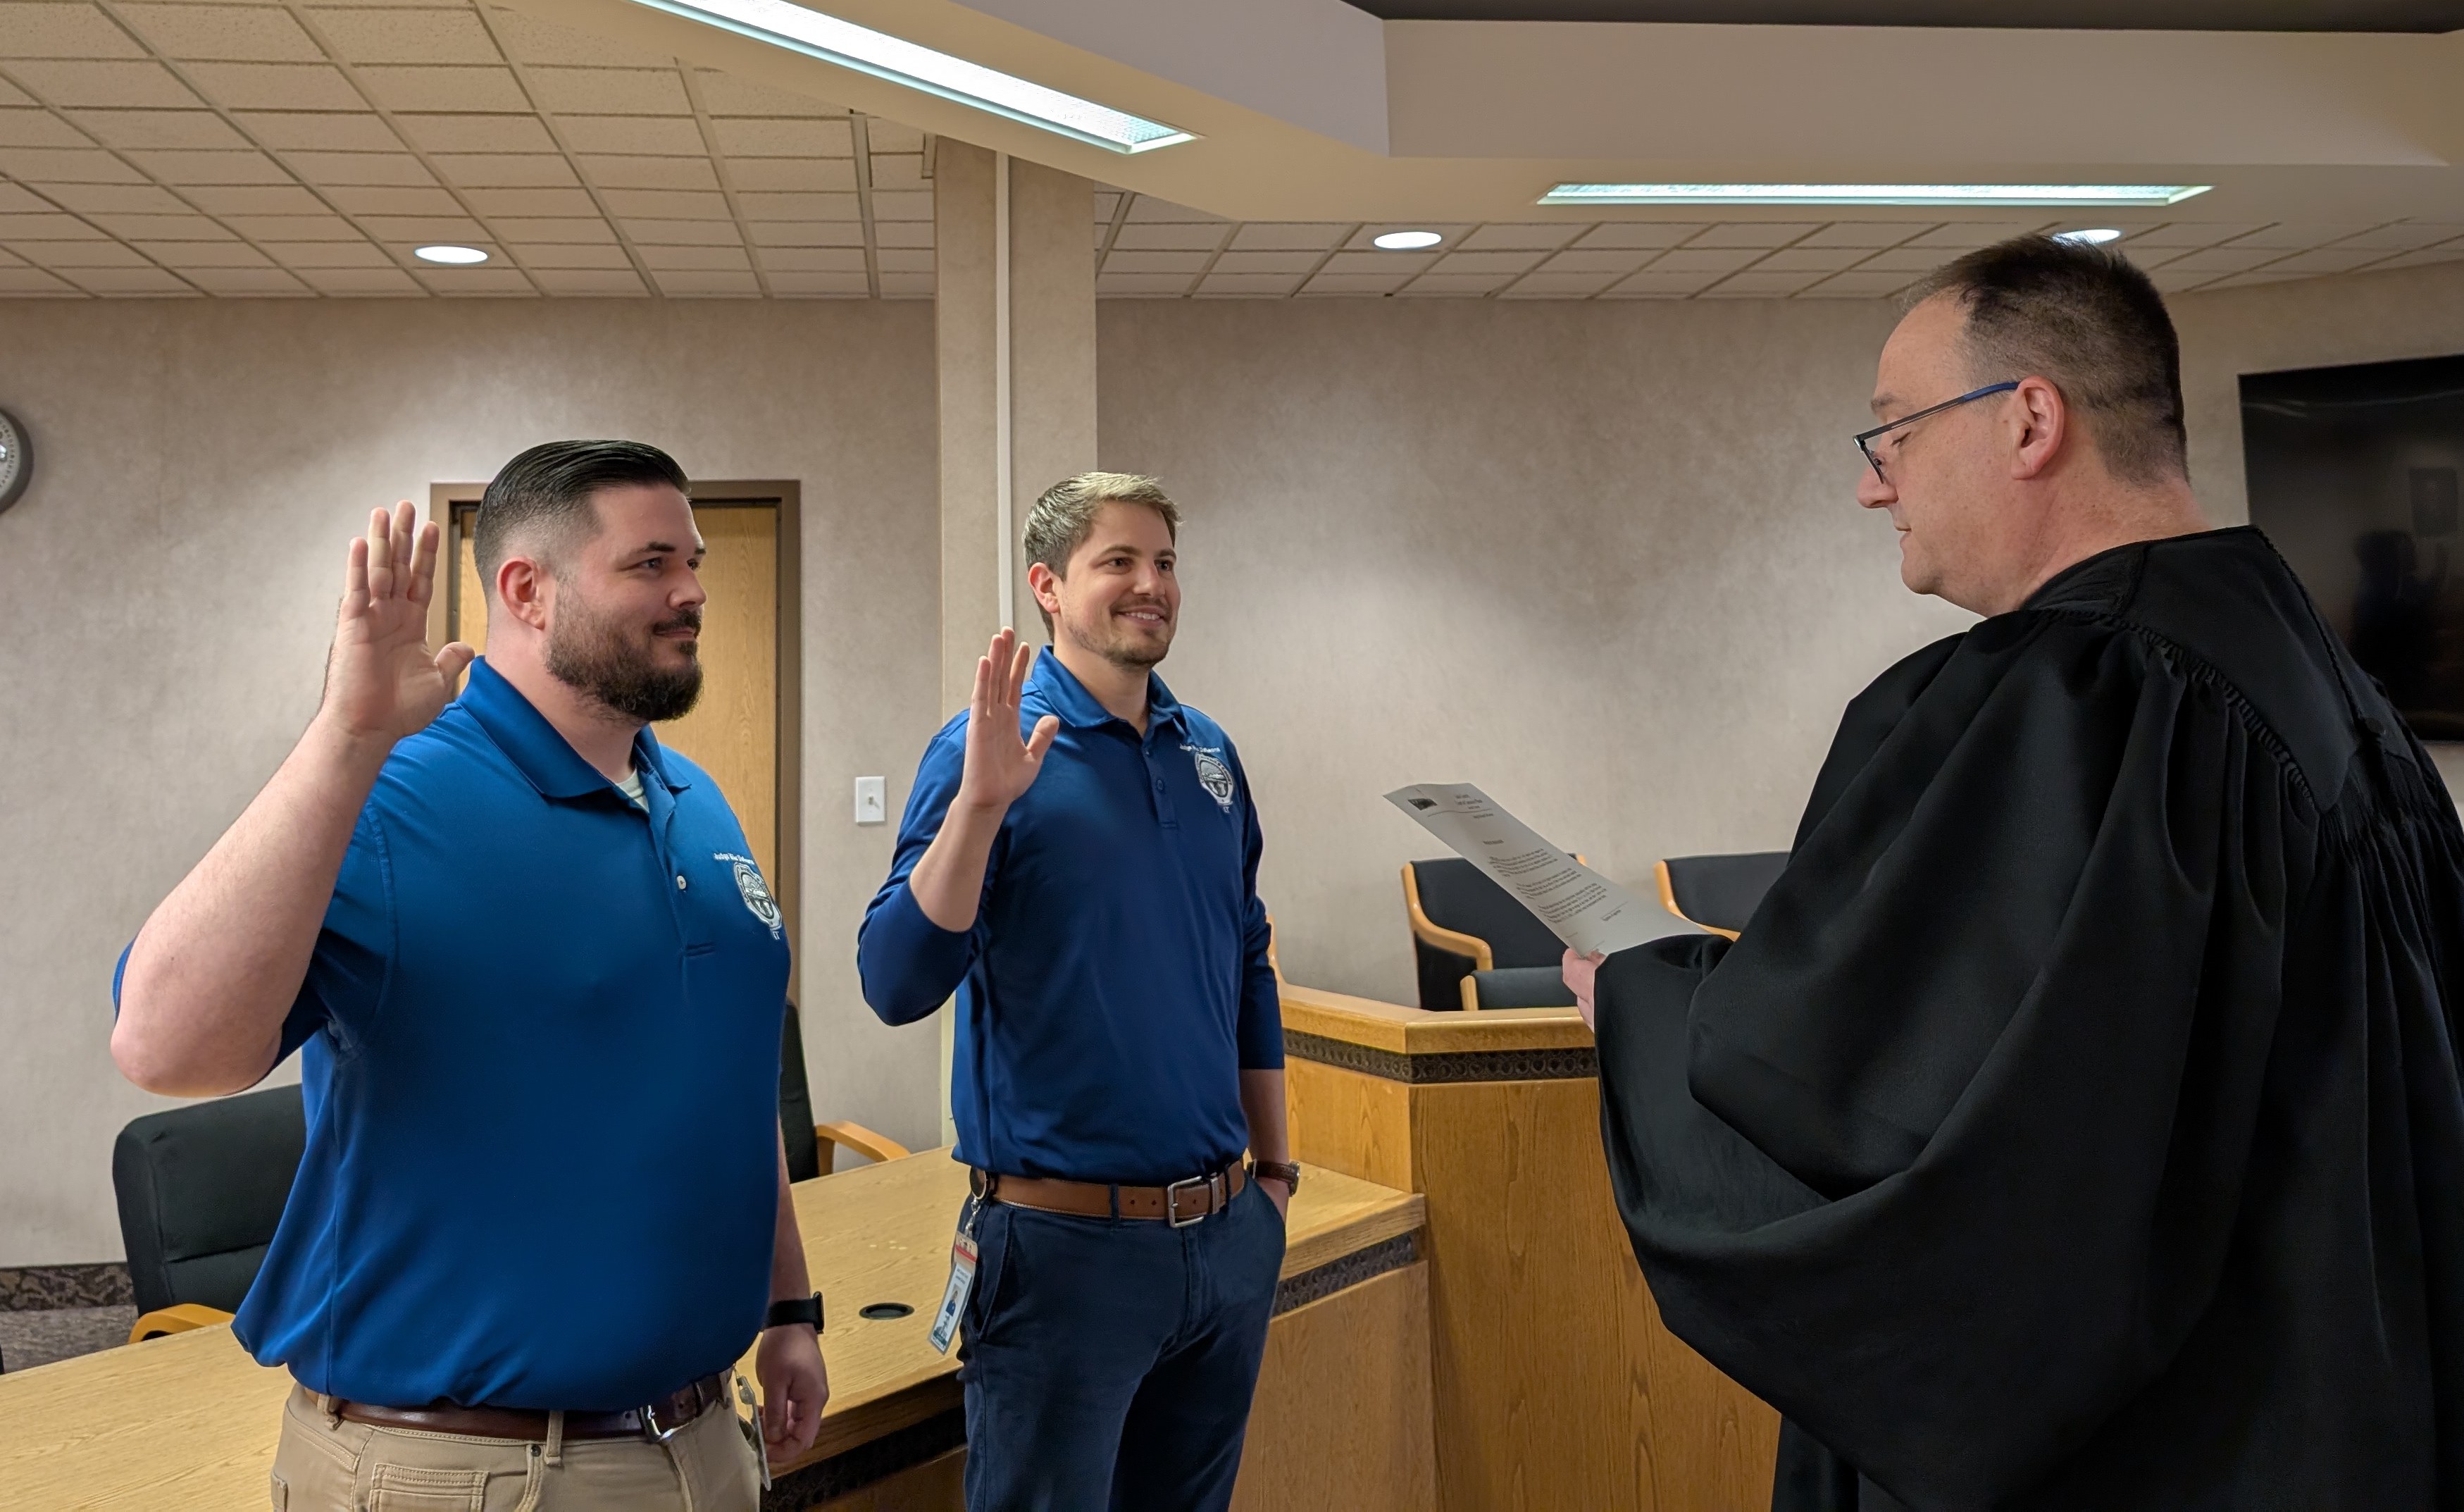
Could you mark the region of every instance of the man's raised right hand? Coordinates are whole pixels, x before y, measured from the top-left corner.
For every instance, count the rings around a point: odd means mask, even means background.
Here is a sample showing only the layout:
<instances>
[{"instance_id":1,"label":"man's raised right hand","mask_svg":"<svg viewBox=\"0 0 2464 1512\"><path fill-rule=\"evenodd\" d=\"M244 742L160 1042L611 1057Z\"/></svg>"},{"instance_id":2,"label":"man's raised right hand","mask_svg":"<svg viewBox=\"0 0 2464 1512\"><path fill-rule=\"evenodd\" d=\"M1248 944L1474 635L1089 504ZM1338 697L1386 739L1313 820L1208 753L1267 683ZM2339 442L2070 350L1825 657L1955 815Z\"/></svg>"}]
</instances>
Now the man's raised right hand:
<instances>
[{"instance_id":1,"label":"man's raised right hand","mask_svg":"<svg viewBox=\"0 0 2464 1512\"><path fill-rule=\"evenodd\" d=\"M434 521L418 527L414 506L406 500L392 512L373 511L367 535L350 543L345 583L318 720L353 742L389 745L426 727L453 698L456 681L477 654L457 640L431 654L425 642L440 531Z\"/></svg>"},{"instance_id":2,"label":"man's raised right hand","mask_svg":"<svg viewBox=\"0 0 2464 1512\"><path fill-rule=\"evenodd\" d=\"M976 671L957 802L984 813L1001 813L1032 786L1060 725L1057 718L1048 714L1039 721L1030 737L1021 737L1020 705L1035 655L1033 646L1021 644L1014 629L1004 628L995 636Z\"/></svg>"}]
</instances>

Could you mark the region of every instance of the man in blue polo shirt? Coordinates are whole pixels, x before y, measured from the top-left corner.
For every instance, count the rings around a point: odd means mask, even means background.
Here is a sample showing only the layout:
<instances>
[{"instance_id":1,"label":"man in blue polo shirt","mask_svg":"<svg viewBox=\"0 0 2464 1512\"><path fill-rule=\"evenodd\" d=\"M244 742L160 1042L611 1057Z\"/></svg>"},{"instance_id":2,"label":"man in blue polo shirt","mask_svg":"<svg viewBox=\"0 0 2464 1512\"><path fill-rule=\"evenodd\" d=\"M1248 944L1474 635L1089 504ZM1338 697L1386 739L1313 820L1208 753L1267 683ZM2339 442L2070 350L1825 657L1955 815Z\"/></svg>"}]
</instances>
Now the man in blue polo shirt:
<instances>
[{"instance_id":1,"label":"man in blue polo shirt","mask_svg":"<svg viewBox=\"0 0 2464 1512\"><path fill-rule=\"evenodd\" d=\"M308 1145L276 1234L233 1326L243 1345L297 1378L273 1474L278 1509L514 1504L535 1511L755 1508L761 1470L736 1413L731 1365L757 1334L770 1445L787 1454L810 1445L827 1390L774 1113L788 956L779 914L728 805L704 772L653 739L646 724L684 713L699 691L700 542L678 467L656 449L627 442L560 442L525 451L492 481L479 512L475 551L490 596L490 657L424 644L438 535L404 503L352 545L321 708L272 782L150 918L121 961L113 1053L126 1076L155 1092L209 1096L242 1089L300 1050Z\"/></svg>"},{"instance_id":2,"label":"man in blue polo shirt","mask_svg":"<svg viewBox=\"0 0 2464 1512\"><path fill-rule=\"evenodd\" d=\"M1237 754L1216 723L1175 699L1151 669L1166 656L1177 619L1177 508L1153 478L1094 473L1063 481L1039 500L1024 528L1030 581L1054 643L1038 661L1004 629L979 665L970 708L942 730L924 754L887 883L869 907L859 944L867 1000L892 1025L926 1017L956 990L958 1011L952 1108L976 1191L959 1219L978 1258L962 1308L971 1512L1111 1507L1145 1512L1228 1505L1284 1252L1283 1213L1300 1173L1287 1157L1279 1008L1265 913L1255 892L1261 831Z\"/></svg>"}]
</instances>

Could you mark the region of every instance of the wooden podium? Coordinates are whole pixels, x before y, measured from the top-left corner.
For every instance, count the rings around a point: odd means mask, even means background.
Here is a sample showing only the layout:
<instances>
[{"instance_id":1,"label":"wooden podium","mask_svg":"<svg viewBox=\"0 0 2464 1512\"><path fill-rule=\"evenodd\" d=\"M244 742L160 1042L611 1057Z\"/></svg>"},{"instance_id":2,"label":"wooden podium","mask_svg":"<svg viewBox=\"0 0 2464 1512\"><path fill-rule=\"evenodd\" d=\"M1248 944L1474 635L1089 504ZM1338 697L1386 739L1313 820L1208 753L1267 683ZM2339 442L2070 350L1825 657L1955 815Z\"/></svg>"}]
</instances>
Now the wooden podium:
<instances>
[{"instance_id":1,"label":"wooden podium","mask_svg":"<svg viewBox=\"0 0 2464 1512\"><path fill-rule=\"evenodd\" d=\"M1425 1196L1439 1506L1449 1511L1762 1512L1771 1501L1778 1416L1722 1374L1662 1326L1612 1201L1599 1130L1596 1059L1590 1032L1571 1008L1435 1012L1284 984L1283 1004L1288 1101L1297 1160Z\"/></svg>"}]
</instances>

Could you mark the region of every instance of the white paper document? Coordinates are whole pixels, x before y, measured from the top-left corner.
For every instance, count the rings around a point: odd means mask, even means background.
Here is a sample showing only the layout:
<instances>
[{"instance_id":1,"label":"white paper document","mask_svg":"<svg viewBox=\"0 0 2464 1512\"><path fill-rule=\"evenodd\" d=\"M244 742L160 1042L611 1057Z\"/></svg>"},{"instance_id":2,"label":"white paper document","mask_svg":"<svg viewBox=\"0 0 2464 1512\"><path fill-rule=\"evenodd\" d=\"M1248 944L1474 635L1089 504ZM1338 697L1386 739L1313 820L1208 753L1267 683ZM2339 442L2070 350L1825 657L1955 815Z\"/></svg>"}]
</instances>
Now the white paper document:
<instances>
[{"instance_id":1,"label":"white paper document","mask_svg":"<svg viewBox=\"0 0 2464 1512\"><path fill-rule=\"evenodd\" d=\"M1661 911L1560 851L1470 785L1425 784L1402 788L1384 796L1507 890L1565 943L1580 953L1614 953L1672 932Z\"/></svg>"}]
</instances>

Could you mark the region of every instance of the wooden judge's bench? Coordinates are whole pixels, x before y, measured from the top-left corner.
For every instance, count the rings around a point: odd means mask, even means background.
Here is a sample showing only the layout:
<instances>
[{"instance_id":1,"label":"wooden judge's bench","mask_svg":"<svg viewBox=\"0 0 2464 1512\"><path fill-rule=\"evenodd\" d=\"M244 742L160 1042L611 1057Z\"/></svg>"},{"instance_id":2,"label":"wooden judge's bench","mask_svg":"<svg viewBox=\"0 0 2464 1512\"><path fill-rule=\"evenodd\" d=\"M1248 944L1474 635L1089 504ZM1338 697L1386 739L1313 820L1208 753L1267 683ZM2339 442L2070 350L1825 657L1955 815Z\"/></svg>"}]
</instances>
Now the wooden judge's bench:
<instances>
[{"instance_id":1,"label":"wooden judge's bench","mask_svg":"<svg viewBox=\"0 0 2464 1512\"><path fill-rule=\"evenodd\" d=\"M1437 1012L1285 986L1287 1078L1297 1158L1309 1169L1289 1215L1287 1250L1234 1505L1242 1512L1758 1512L1769 1504L1777 1419L1661 1327L1612 1204L1600 1142L1591 1034L1570 1009ZM831 1300L825 1352L834 1389L813 1451L781 1471L764 1512L955 1512L963 1506L964 1423L956 1363L926 1342L966 1177L945 1151L928 1151L798 1184L794 1195L814 1280ZM232 1512L263 1507L288 1374L255 1366L222 1324L0 1377L0 1505L12 1512L100 1507L121 1512Z\"/></svg>"}]
</instances>

